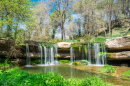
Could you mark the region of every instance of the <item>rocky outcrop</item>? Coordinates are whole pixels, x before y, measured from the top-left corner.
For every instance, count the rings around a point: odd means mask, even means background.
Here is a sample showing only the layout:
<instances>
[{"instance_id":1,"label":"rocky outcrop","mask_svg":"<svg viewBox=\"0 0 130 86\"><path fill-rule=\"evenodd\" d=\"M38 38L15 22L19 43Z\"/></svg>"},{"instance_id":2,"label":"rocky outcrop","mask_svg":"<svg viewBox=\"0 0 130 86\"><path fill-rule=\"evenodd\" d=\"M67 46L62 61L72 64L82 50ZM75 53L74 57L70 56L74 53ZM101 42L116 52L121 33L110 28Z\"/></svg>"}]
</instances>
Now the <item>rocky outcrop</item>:
<instances>
[{"instance_id":1,"label":"rocky outcrop","mask_svg":"<svg viewBox=\"0 0 130 86\"><path fill-rule=\"evenodd\" d=\"M58 44L57 42L58 48L70 48L70 45L73 43L63 42L59 42Z\"/></svg>"},{"instance_id":2,"label":"rocky outcrop","mask_svg":"<svg viewBox=\"0 0 130 86\"><path fill-rule=\"evenodd\" d=\"M15 43L15 40L12 38L8 37L6 38L0 38L0 56L5 56L9 55L9 52L12 47L14 47Z\"/></svg>"},{"instance_id":3,"label":"rocky outcrop","mask_svg":"<svg viewBox=\"0 0 130 86\"><path fill-rule=\"evenodd\" d=\"M122 51L124 52L120 52L116 53L116 58L130 58L130 51Z\"/></svg>"},{"instance_id":4,"label":"rocky outcrop","mask_svg":"<svg viewBox=\"0 0 130 86\"><path fill-rule=\"evenodd\" d=\"M127 36L114 38L112 39L107 39L105 42L106 45L109 51L115 51L115 50L119 51L126 50L130 50L130 35Z\"/></svg>"},{"instance_id":5,"label":"rocky outcrop","mask_svg":"<svg viewBox=\"0 0 130 86\"><path fill-rule=\"evenodd\" d=\"M126 35L128 36L114 38L112 39L107 39L105 42L105 43L107 47L107 51L111 53L108 54L110 54L110 58L119 59L129 59L130 57L130 35Z\"/></svg>"}]
</instances>

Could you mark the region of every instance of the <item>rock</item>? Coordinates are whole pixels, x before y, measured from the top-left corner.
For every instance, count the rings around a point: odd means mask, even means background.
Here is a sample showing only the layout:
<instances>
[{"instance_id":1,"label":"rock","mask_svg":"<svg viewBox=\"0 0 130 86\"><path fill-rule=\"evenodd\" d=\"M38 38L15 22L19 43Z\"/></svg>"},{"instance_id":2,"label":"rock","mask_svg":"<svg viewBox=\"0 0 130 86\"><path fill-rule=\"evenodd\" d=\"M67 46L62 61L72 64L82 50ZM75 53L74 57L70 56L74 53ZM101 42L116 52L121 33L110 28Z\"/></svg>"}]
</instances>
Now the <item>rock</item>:
<instances>
[{"instance_id":1,"label":"rock","mask_svg":"<svg viewBox=\"0 0 130 86\"><path fill-rule=\"evenodd\" d=\"M24 40L24 44L28 43L26 44L31 45L34 46L32 45L38 46L39 43L35 41L30 40L26 40L25 42Z\"/></svg>"},{"instance_id":2,"label":"rock","mask_svg":"<svg viewBox=\"0 0 130 86\"><path fill-rule=\"evenodd\" d=\"M116 53L116 58L130 58L130 51L124 51L122 52Z\"/></svg>"},{"instance_id":3,"label":"rock","mask_svg":"<svg viewBox=\"0 0 130 86\"><path fill-rule=\"evenodd\" d=\"M130 59L130 51L124 51L120 52L108 53L110 54L110 58L117 59Z\"/></svg>"},{"instance_id":4,"label":"rock","mask_svg":"<svg viewBox=\"0 0 130 86\"><path fill-rule=\"evenodd\" d=\"M10 49L15 45L15 40L13 38L7 37L5 38L0 38L0 56L8 56L9 54Z\"/></svg>"},{"instance_id":5,"label":"rock","mask_svg":"<svg viewBox=\"0 0 130 86\"><path fill-rule=\"evenodd\" d=\"M59 42L58 44L57 42L58 48L70 48L70 45L73 43L63 42Z\"/></svg>"},{"instance_id":6,"label":"rock","mask_svg":"<svg viewBox=\"0 0 130 86\"><path fill-rule=\"evenodd\" d=\"M108 48L108 50L113 51L118 50L122 51L120 50L130 50L130 35L126 35L128 36L114 38L112 39L107 39L105 42L105 43Z\"/></svg>"}]
</instances>

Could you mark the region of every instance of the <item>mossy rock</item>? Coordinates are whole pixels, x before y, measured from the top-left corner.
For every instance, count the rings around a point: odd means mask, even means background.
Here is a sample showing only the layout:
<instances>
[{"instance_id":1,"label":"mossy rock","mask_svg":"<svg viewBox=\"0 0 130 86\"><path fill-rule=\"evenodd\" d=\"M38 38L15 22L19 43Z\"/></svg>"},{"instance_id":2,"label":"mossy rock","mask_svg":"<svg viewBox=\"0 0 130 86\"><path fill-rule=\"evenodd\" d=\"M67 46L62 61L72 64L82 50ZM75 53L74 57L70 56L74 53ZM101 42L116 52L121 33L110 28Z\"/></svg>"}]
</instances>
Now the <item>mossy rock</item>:
<instances>
[{"instance_id":1,"label":"mossy rock","mask_svg":"<svg viewBox=\"0 0 130 86\"><path fill-rule=\"evenodd\" d=\"M72 64L75 65L88 65L88 61L86 60L78 60L80 61L76 61Z\"/></svg>"}]
</instances>

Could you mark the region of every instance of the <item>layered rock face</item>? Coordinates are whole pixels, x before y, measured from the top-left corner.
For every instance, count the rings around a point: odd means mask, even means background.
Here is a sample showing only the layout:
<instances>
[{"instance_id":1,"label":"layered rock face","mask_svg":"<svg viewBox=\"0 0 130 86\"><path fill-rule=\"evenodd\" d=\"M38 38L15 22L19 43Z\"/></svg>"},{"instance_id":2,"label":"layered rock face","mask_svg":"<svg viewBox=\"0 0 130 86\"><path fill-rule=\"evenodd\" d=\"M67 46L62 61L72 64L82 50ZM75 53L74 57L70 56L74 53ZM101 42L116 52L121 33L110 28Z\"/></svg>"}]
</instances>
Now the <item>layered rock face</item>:
<instances>
[{"instance_id":1,"label":"layered rock face","mask_svg":"<svg viewBox=\"0 0 130 86\"><path fill-rule=\"evenodd\" d=\"M9 54L10 49L13 47L14 47L15 43L15 40L12 38L6 37L8 38L0 38L0 56L8 56Z\"/></svg>"},{"instance_id":2,"label":"layered rock face","mask_svg":"<svg viewBox=\"0 0 130 86\"><path fill-rule=\"evenodd\" d=\"M114 38L112 39L107 39L105 42L106 45L108 49L107 48L108 52L110 52L111 57L113 58L117 58L117 59L121 58L125 59L123 58L130 58L130 35L127 36Z\"/></svg>"}]
</instances>

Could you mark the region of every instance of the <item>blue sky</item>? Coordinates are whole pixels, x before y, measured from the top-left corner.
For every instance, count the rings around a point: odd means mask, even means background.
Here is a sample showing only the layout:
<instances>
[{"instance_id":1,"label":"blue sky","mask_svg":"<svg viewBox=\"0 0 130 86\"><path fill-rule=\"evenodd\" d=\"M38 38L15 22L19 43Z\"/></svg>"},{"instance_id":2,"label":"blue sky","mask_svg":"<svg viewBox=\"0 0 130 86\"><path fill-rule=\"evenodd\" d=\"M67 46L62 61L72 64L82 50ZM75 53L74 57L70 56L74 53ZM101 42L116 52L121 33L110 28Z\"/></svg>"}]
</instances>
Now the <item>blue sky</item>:
<instances>
[{"instance_id":1,"label":"blue sky","mask_svg":"<svg viewBox=\"0 0 130 86\"><path fill-rule=\"evenodd\" d=\"M32 2L37 2L41 0L39 0L29 0Z\"/></svg>"}]
</instances>

